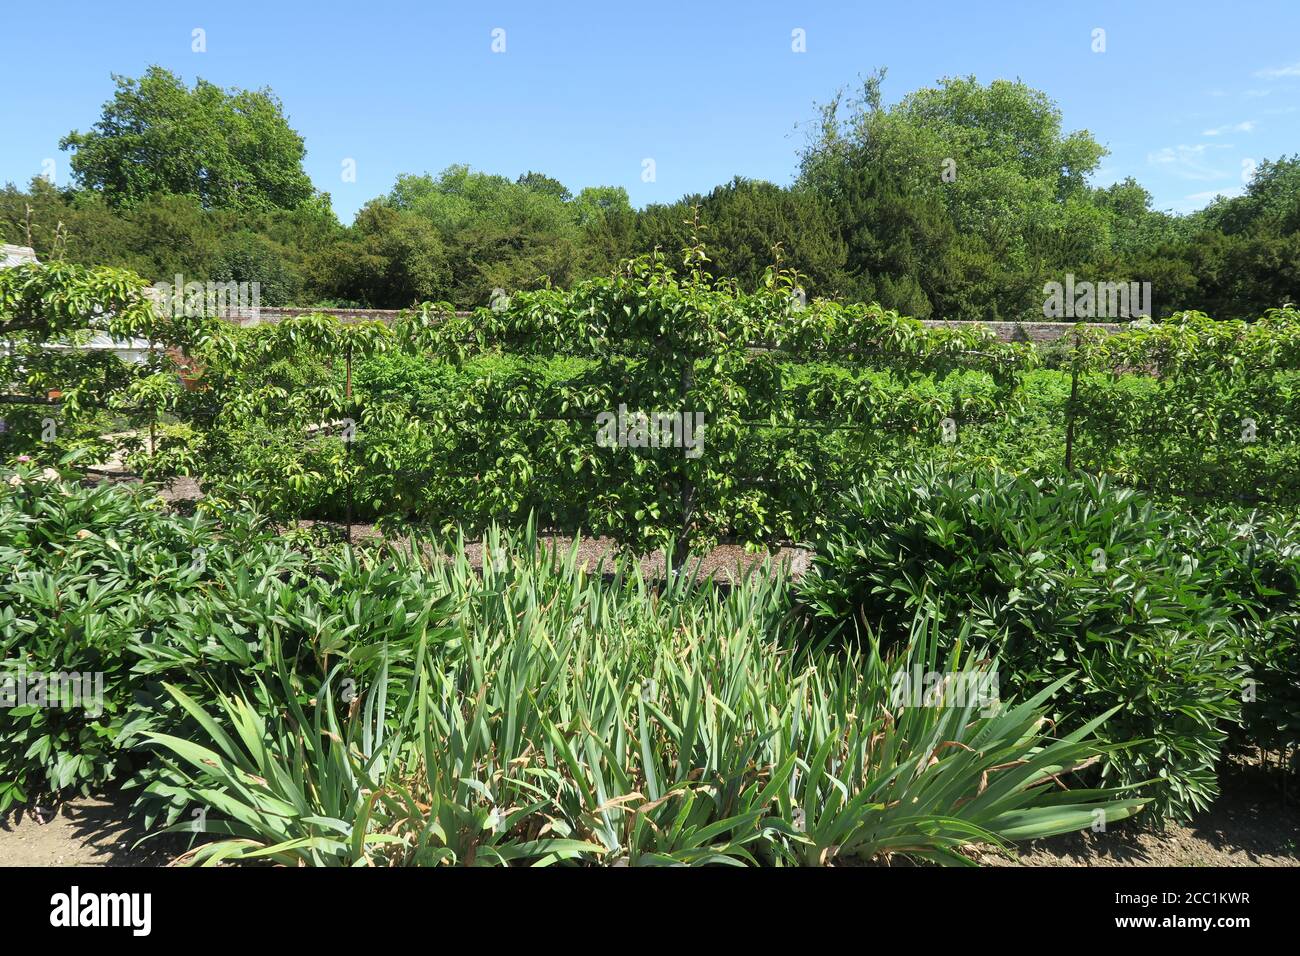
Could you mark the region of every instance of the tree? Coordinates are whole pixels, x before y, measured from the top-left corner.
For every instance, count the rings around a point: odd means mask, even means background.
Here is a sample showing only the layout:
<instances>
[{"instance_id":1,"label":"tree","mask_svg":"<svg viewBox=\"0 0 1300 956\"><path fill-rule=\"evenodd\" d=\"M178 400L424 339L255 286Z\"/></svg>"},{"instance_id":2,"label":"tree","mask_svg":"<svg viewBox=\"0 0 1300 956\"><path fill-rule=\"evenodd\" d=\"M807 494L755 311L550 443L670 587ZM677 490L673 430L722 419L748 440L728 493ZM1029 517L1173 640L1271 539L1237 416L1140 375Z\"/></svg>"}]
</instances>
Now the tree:
<instances>
[{"instance_id":1,"label":"tree","mask_svg":"<svg viewBox=\"0 0 1300 956\"><path fill-rule=\"evenodd\" d=\"M467 165L448 166L437 178L429 175L401 175L386 201L396 209L411 212L431 224L448 252L452 275L448 298L459 306L469 307L487 304L494 288L513 289L530 287L547 280L565 286L576 277L581 235L574 209L566 198L570 191L540 173L528 173L515 183L501 176L472 171Z\"/></svg>"},{"instance_id":2,"label":"tree","mask_svg":"<svg viewBox=\"0 0 1300 956\"><path fill-rule=\"evenodd\" d=\"M586 187L568 204L581 231L580 249L581 263L577 270L581 278L608 273L622 260L632 255L637 216L623 187Z\"/></svg>"},{"instance_id":3,"label":"tree","mask_svg":"<svg viewBox=\"0 0 1300 956\"><path fill-rule=\"evenodd\" d=\"M250 230L245 229L230 234L224 238L212 271L212 279L221 282L256 283L259 304L270 307L283 306L296 301L301 291L301 280L289 264L281 248L271 240Z\"/></svg>"},{"instance_id":4,"label":"tree","mask_svg":"<svg viewBox=\"0 0 1300 956\"><path fill-rule=\"evenodd\" d=\"M718 277L734 277L745 289L757 289L766 269L778 262L807 276L807 294L832 294L837 288L847 254L843 240L838 236L829 204L810 190L788 190L767 182L735 178L731 183L715 188L703 201L700 215L707 228L705 243L712 261L710 272Z\"/></svg>"},{"instance_id":5,"label":"tree","mask_svg":"<svg viewBox=\"0 0 1300 956\"><path fill-rule=\"evenodd\" d=\"M837 186L835 209L846 251L842 294L849 299L874 301L913 317L929 318L939 306L945 315L960 315L965 309L954 301L939 302L950 295L953 274L962 271L956 264L957 232L940 198L886 165L851 162ZM969 264L968 254L962 261Z\"/></svg>"},{"instance_id":6,"label":"tree","mask_svg":"<svg viewBox=\"0 0 1300 956\"><path fill-rule=\"evenodd\" d=\"M130 206L159 195L195 196L204 209L258 210L272 208L294 208L321 201L301 165L306 152L302 137L290 127L278 99L269 91L225 90L199 78L192 90L169 71L153 65L139 80L115 75L116 93L104 106L101 117L89 133L73 131L61 140L61 148L73 151L70 165L79 187L99 191L112 206Z\"/></svg>"},{"instance_id":7,"label":"tree","mask_svg":"<svg viewBox=\"0 0 1300 956\"><path fill-rule=\"evenodd\" d=\"M550 196L564 203L568 202L573 198L570 190L557 180L539 172L530 171L518 177L517 184L529 190Z\"/></svg>"},{"instance_id":8,"label":"tree","mask_svg":"<svg viewBox=\"0 0 1300 956\"><path fill-rule=\"evenodd\" d=\"M698 194L686 196L672 204L651 203L638 212L633 250L640 255L660 250L672 260L677 263L680 252L692 244L692 233L691 224L695 207L702 205L704 197ZM703 238L707 246L711 238L706 234Z\"/></svg>"},{"instance_id":9,"label":"tree","mask_svg":"<svg viewBox=\"0 0 1300 956\"><path fill-rule=\"evenodd\" d=\"M1258 166L1243 196L1218 199L1204 211L1203 218L1208 227L1218 229L1230 236L1249 232L1278 235L1300 232L1300 155L1274 161L1264 160Z\"/></svg>"},{"instance_id":10,"label":"tree","mask_svg":"<svg viewBox=\"0 0 1300 956\"><path fill-rule=\"evenodd\" d=\"M1144 251L1150 251L1162 245L1186 239L1190 232L1186 220L1170 213L1154 210L1150 193L1132 178L1128 178L1107 187L1090 191L1090 202L1107 214L1111 250L1120 255L1129 255Z\"/></svg>"},{"instance_id":11,"label":"tree","mask_svg":"<svg viewBox=\"0 0 1300 956\"><path fill-rule=\"evenodd\" d=\"M369 307L404 308L428 301L441 301L450 298L452 276L445 247L437 231L427 220L408 210L400 210L384 200L372 200L358 214L352 229L346 238L324 249L312 262L311 270L314 286L328 296Z\"/></svg>"},{"instance_id":12,"label":"tree","mask_svg":"<svg viewBox=\"0 0 1300 956\"><path fill-rule=\"evenodd\" d=\"M0 352L0 376L12 398L4 409L5 429L0 434L0 454L22 453L50 465L73 448L93 448L103 455L114 446L104 431L141 430L175 407L184 392L175 373L174 348L184 348L203 335L208 319L176 316L156 307L143 292L146 282L126 269L88 268L62 261L41 264L27 263L0 271L0 338L6 346ZM139 338L163 347L144 350L139 361L125 362L110 350L83 348L88 337L95 332L120 341ZM60 394L57 409L46 398L56 388ZM120 444L125 450L133 443L127 439Z\"/></svg>"},{"instance_id":13,"label":"tree","mask_svg":"<svg viewBox=\"0 0 1300 956\"><path fill-rule=\"evenodd\" d=\"M34 177L25 192L10 185L0 191L0 236L6 242L31 246L41 261L61 259L86 265L107 265L125 267L145 275L147 258L138 254L139 239L132 224L103 202L100 194L58 189L43 177Z\"/></svg>"},{"instance_id":14,"label":"tree","mask_svg":"<svg viewBox=\"0 0 1300 956\"><path fill-rule=\"evenodd\" d=\"M891 288L914 302L919 288L936 313L949 318L1006 318L1032 314L1039 305L1042 277L1097 255L1092 226L1099 221L1089 206L1086 179L1106 152L1087 132L1062 133L1060 112L1047 96L1020 83L998 80L984 86L972 78L945 79L936 87L917 90L892 107L882 105L883 70L867 77L856 100L838 95L822 107L814 138L801 156L800 183L830 201L848 248L847 269L862 290Z\"/></svg>"}]
</instances>

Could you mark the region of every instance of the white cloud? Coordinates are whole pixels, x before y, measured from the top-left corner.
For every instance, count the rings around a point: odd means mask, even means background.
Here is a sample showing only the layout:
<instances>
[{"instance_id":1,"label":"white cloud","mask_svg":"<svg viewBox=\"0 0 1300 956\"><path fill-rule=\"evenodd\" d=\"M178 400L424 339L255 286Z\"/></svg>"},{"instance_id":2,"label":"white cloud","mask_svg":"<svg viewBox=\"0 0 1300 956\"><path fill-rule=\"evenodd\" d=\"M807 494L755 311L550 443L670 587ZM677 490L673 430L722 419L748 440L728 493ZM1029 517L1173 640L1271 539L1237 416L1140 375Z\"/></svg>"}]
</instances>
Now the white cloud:
<instances>
[{"instance_id":1,"label":"white cloud","mask_svg":"<svg viewBox=\"0 0 1300 956\"><path fill-rule=\"evenodd\" d=\"M1251 98L1259 98L1271 95L1272 90L1268 89L1249 89L1244 92L1244 96Z\"/></svg>"},{"instance_id":2,"label":"white cloud","mask_svg":"<svg viewBox=\"0 0 1300 956\"><path fill-rule=\"evenodd\" d=\"M1286 66L1256 71L1254 75L1263 78L1271 78L1300 77L1300 62Z\"/></svg>"},{"instance_id":3,"label":"white cloud","mask_svg":"<svg viewBox=\"0 0 1300 956\"><path fill-rule=\"evenodd\" d=\"M1184 179L1199 181L1207 181L1231 178L1233 173L1214 168L1208 161L1210 150L1232 148L1229 144L1220 143L1192 145L1180 145L1173 147L1166 147L1147 155L1148 164L1165 167L1170 173Z\"/></svg>"},{"instance_id":4,"label":"white cloud","mask_svg":"<svg viewBox=\"0 0 1300 956\"><path fill-rule=\"evenodd\" d=\"M1218 198L1231 198L1242 194L1243 187L1232 187L1227 189L1198 192L1188 195L1179 200L1175 207L1178 212L1189 212L1203 207Z\"/></svg>"},{"instance_id":5,"label":"white cloud","mask_svg":"<svg viewBox=\"0 0 1300 956\"><path fill-rule=\"evenodd\" d=\"M1250 132L1256 127L1256 121L1249 120L1234 124L1226 124L1222 126L1210 129L1204 130L1201 135L1208 136L1218 136L1230 132Z\"/></svg>"}]
</instances>

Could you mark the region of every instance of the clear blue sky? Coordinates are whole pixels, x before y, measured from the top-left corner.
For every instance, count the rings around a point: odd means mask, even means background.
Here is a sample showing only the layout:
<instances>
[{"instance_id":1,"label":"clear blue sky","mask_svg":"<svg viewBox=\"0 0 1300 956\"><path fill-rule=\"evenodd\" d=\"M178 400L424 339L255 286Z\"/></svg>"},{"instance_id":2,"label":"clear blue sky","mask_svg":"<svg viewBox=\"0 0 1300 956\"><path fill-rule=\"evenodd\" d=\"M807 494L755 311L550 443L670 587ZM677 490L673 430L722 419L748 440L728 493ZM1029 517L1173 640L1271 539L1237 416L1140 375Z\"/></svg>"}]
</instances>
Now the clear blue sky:
<instances>
[{"instance_id":1,"label":"clear blue sky","mask_svg":"<svg viewBox=\"0 0 1300 956\"><path fill-rule=\"evenodd\" d=\"M1057 100L1067 129L1085 128L1111 150L1095 181L1101 185L1132 174L1153 192L1158 207L1187 211L1241 187L1243 162L1300 152L1300 0L1203 0L958 2L718 2L399 2L395 0L79 2L6 0L0 30L7 95L0 103L0 181L24 184L52 157L58 184L68 182L67 156L56 144L69 129L89 129L112 90L110 73L138 75L151 63L226 86L274 89L307 145L306 168L346 223L365 200L388 191L398 173L436 171L456 162L513 177L531 168L555 176L575 191L587 185L623 185L637 206L708 189L738 174L788 184L815 104L878 66L888 66L887 100L950 75L1021 79ZM206 30L207 52L191 52L193 29ZM341 181L343 159L356 159L356 183ZM505 29L506 52L491 52L493 28ZM805 30L807 52L792 53L791 32ZM656 182L641 181L644 158L656 160ZM1092 52L1094 28L1105 29L1106 52Z\"/></svg>"}]
</instances>

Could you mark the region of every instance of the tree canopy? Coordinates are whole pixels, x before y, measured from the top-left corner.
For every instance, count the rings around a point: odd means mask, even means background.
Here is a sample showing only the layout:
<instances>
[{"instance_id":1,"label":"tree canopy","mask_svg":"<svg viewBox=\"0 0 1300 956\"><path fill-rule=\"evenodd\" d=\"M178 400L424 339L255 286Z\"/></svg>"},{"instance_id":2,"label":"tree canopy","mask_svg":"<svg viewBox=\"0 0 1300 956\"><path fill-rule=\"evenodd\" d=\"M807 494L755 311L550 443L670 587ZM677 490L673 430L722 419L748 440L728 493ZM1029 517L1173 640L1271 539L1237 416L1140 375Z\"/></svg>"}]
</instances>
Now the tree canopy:
<instances>
[{"instance_id":1,"label":"tree canopy","mask_svg":"<svg viewBox=\"0 0 1300 956\"><path fill-rule=\"evenodd\" d=\"M72 150L71 167L78 186L100 193L111 206L129 206L158 195L193 195L205 209L264 210L274 208L292 209L321 200L301 165L307 149L301 136L290 127L279 100L269 91L225 90L200 78L192 89L171 72L154 65L139 79L114 75L117 89L90 133L71 132L60 141L61 149Z\"/></svg>"},{"instance_id":2,"label":"tree canopy","mask_svg":"<svg viewBox=\"0 0 1300 956\"><path fill-rule=\"evenodd\" d=\"M1221 318L1251 317L1300 298L1300 156L1262 161L1244 193L1185 216L1154 209L1151 193L1132 178L1101 187L1091 182L1106 151L1087 130L1070 130L1051 97L1020 82L949 77L885 105L883 69L822 105L790 186L738 177L707 192L634 210L624 188L611 184L574 188L541 171L529 169L512 178L455 164L435 173L406 173L343 226L301 168L306 148L271 91L224 90L201 79L190 86L156 66L137 79L115 77L116 90L92 132L67 135L76 184L60 190L43 180L0 190L0 236L33 247L43 258L128 268L151 280L228 279L261 283L263 304L331 304L398 308L429 299L466 307L487 303L493 291L562 286L612 270L625 258L658 250L674 257L699 238L707 249L706 271L754 289L772 264L800 271L807 295L874 302L912 316L991 320L1041 317L1045 284L1070 274L1105 282L1150 281L1157 315L1195 307Z\"/></svg>"}]
</instances>

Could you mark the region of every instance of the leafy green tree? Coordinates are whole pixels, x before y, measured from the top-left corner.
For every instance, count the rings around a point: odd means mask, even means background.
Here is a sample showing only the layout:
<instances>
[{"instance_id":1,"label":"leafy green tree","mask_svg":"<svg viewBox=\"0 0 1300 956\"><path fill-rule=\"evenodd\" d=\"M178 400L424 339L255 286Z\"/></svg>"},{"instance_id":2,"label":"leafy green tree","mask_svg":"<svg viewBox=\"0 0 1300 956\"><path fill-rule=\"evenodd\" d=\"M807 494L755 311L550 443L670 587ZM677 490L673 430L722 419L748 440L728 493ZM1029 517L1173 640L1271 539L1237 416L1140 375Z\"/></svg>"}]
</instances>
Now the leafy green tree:
<instances>
[{"instance_id":1,"label":"leafy green tree","mask_svg":"<svg viewBox=\"0 0 1300 956\"><path fill-rule=\"evenodd\" d=\"M548 280L561 285L569 283L576 275L581 235L575 213L566 198L569 192L554 180L539 173L528 173L517 182L457 165L446 168L437 178L426 174L400 176L387 200L394 208L416 214L433 226L447 250L452 275L447 297L460 307L487 304L494 288L511 289L533 287Z\"/></svg>"},{"instance_id":2,"label":"leafy green tree","mask_svg":"<svg viewBox=\"0 0 1300 956\"><path fill-rule=\"evenodd\" d=\"M228 235L224 240L212 274L212 279L223 282L245 282L257 284L260 305L271 307L286 305L296 301L301 291L301 282L279 246L271 240L251 230L245 230Z\"/></svg>"},{"instance_id":3,"label":"leafy green tree","mask_svg":"<svg viewBox=\"0 0 1300 956\"><path fill-rule=\"evenodd\" d=\"M1130 176L1124 180L1104 188L1090 190L1091 202L1107 214L1111 250L1118 255L1128 255L1140 252L1150 252L1160 246L1185 240L1191 231L1186 218L1153 209L1151 194Z\"/></svg>"},{"instance_id":4,"label":"leafy green tree","mask_svg":"<svg viewBox=\"0 0 1300 956\"><path fill-rule=\"evenodd\" d=\"M849 167L833 196L846 251L844 297L854 300L873 301L915 317L928 318L950 287L959 245L956 230L939 197L907 181L895 170L884 166L864 163Z\"/></svg>"},{"instance_id":5,"label":"leafy green tree","mask_svg":"<svg viewBox=\"0 0 1300 956\"><path fill-rule=\"evenodd\" d=\"M1267 309L1300 302L1300 233L1278 235L1265 232L1231 235L1210 231L1199 235L1186 248L1187 267L1198 277L1197 290L1198 308L1219 319L1252 319Z\"/></svg>"},{"instance_id":6,"label":"leafy green tree","mask_svg":"<svg viewBox=\"0 0 1300 956\"><path fill-rule=\"evenodd\" d=\"M155 431L161 416L175 410L184 393L176 374L176 352L202 337L207 319L177 316L159 308L142 292L146 282L127 270L103 268L90 269L65 261L26 263L0 272L0 376L9 397L2 409L5 426L0 432L0 458L20 453L49 466L71 451L94 454L90 461L102 461L116 452L135 458L143 444L142 433ZM143 350L138 361L123 361L111 350L82 348L94 333L118 340L142 339L163 347ZM170 442L164 442L163 458L171 458ZM135 466L147 467L137 456Z\"/></svg>"},{"instance_id":7,"label":"leafy green tree","mask_svg":"<svg viewBox=\"0 0 1300 956\"><path fill-rule=\"evenodd\" d=\"M695 194L686 196L672 204L649 204L638 212L635 231L634 248L637 253L644 254L660 251L672 261L679 262L679 252L692 244L692 222L695 208L703 203L705 197ZM705 235L706 244L713 237Z\"/></svg>"},{"instance_id":8,"label":"leafy green tree","mask_svg":"<svg viewBox=\"0 0 1300 956\"><path fill-rule=\"evenodd\" d=\"M311 279L315 288L326 296L370 307L400 308L447 298L452 278L446 250L436 229L424 218L407 210L401 210L383 200L372 200L358 214L355 224L346 238L325 248L311 263Z\"/></svg>"},{"instance_id":9,"label":"leafy green tree","mask_svg":"<svg viewBox=\"0 0 1300 956\"><path fill-rule=\"evenodd\" d=\"M871 302L917 317L993 320L1041 317L1044 283L1070 273L1100 281L1151 281L1156 316L1197 308L1221 318L1248 318L1300 297L1300 155L1262 162L1246 192L1185 216L1153 209L1151 194L1132 178L1100 188L1087 185L1104 151L1087 132L1066 132L1057 106L1043 93L1017 82L949 78L885 106L882 70L867 77L854 98L840 92L822 107L792 187L738 178L707 192L635 210L622 187L596 186L573 192L553 177L531 170L513 180L454 164L436 175L404 175L345 228L302 171L303 145L271 91L223 90L200 79L192 88L157 66L138 79L116 77L117 89L91 132L68 134L76 186L59 190L43 179L0 189L0 238L33 247L42 260L128 269L151 281L231 279L261 283L264 304L328 302L396 308L431 299L468 307L487 303L493 289L531 289L610 274L627 258L659 250L674 264L700 239L709 259L691 266L754 289L770 264L796 269L808 294Z\"/></svg>"},{"instance_id":10,"label":"leafy green tree","mask_svg":"<svg viewBox=\"0 0 1300 956\"><path fill-rule=\"evenodd\" d=\"M1038 302L1040 278L1097 254L1089 237L1096 218L1088 207L1086 179L1106 152L1087 132L1062 133L1060 111L1046 95L1019 82L996 81L984 87L973 78L944 79L938 87L917 90L892 107L882 105L883 70L867 78L857 99L837 96L822 107L816 133L802 156L800 182L832 202L848 247L847 268L861 290L886 288L882 273L893 289L921 290L937 314L950 318L1002 318L1033 314Z\"/></svg>"},{"instance_id":11,"label":"leafy green tree","mask_svg":"<svg viewBox=\"0 0 1300 956\"><path fill-rule=\"evenodd\" d=\"M569 202L573 197L569 189L557 180L539 172L530 171L518 177L517 184L529 190L553 197L564 203Z\"/></svg>"},{"instance_id":12,"label":"leafy green tree","mask_svg":"<svg viewBox=\"0 0 1300 956\"><path fill-rule=\"evenodd\" d=\"M269 91L225 90L200 78L191 90L172 72L154 65L139 79L114 75L117 88L91 132L71 132L61 140L61 148L72 150L71 167L79 187L100 191L112 206L131 206L153 196L172 194L195 196L203 207L248 210L290 208L327 200L317 195L301 164L306 151L302 137L290 127L279 100Z\"/></svg>"},{"instance_id":13,"label":"leafy green tree","mask_svg":"<svg viewBox=\"0 0 1300 956\"><path fill-rule=\"evenodd\" d=\"M834 291L845 261L845 244L835 231L829 204L809 190L784 189L770 183L736 177L731 183L716 188L702 201L701 218L707 227L706 240L712 263L710 270L715 276L735 278L747 289L757 288L767 269L778 261L806 276L807 294L829 294Z\"/></svg>"},{"instance_id":14,"label":"leafy green tree","mask_svg":"<svg viewBox=\"0 0 1300 956\"><path fill-rule=\"evenodd\" d=\"M1262 161L1243 195L1219 199L1200 212L1177 218L1149 212L1144 217L1134 198L1129 201L1117 221L1137 222L1138 235L1115 243L1120 255L1113 269L1151 282L1158 317L1185 310L1201 310L1219 319L1253 319L1266 310L1300 301L1300 156ZM1134 196L1146 193L1132 181L1110 188L1117 191L1122 188Z\"/></svg>"},{"instance_id":15,"label":"leafy green tree","mask_svg":"<svg viewBox=\"0 0 1300 956\"><path fill-rule=\"evenodd\" d=\"M606 274L616 267L619 262L632 256L636 232L637 213L632 208L626 190L621 187L586 187L569 204L581 232L579 275L583 277Z\"/></svg>"},{"instance_id":16,"label":"leafy green tree","mask_svg":"<svg viewBox=\"0 0 1300 956\"><path fill-rule=\"evenodd\" d=\"M147 257L140 254L140 239L131 223L104 202L100 194L58 189L42 177L34 177L25 192L10 184L0 191L0 235L4 242L31 246L42 261L61 259L81 264L121 266L147 275Z\"/></svg>"},{"instance_id":17,"label":"leafy green tree","mask_svg":"<svg viewBox=\"0 0 1300 956\"><path fill-rule=\"evenodd\" d=\"M180 195L158 195L146 199L127 211L124 216L135 234L134 248L138 250L141 267L137 271L148 279L170 281L177 272L189 280L203 281L212 278L221 246L222 230L215 218L206 212L195 197Z\"/></svg>"},{"instance_id":18,"label":"leafy green tree","mask_svg":"<svg viewBox=\"0 0 1300 956\"><path fill-rule=\"evenodd\" d=\"M1248 233L1281 235L1300 232L1300 155L1273 161L1267 160L1261 161L1243 196L1218 199L1205 210L1203 216L1208 227L1218 229L1229 235Z\"/></svg>"}]
</instances>

